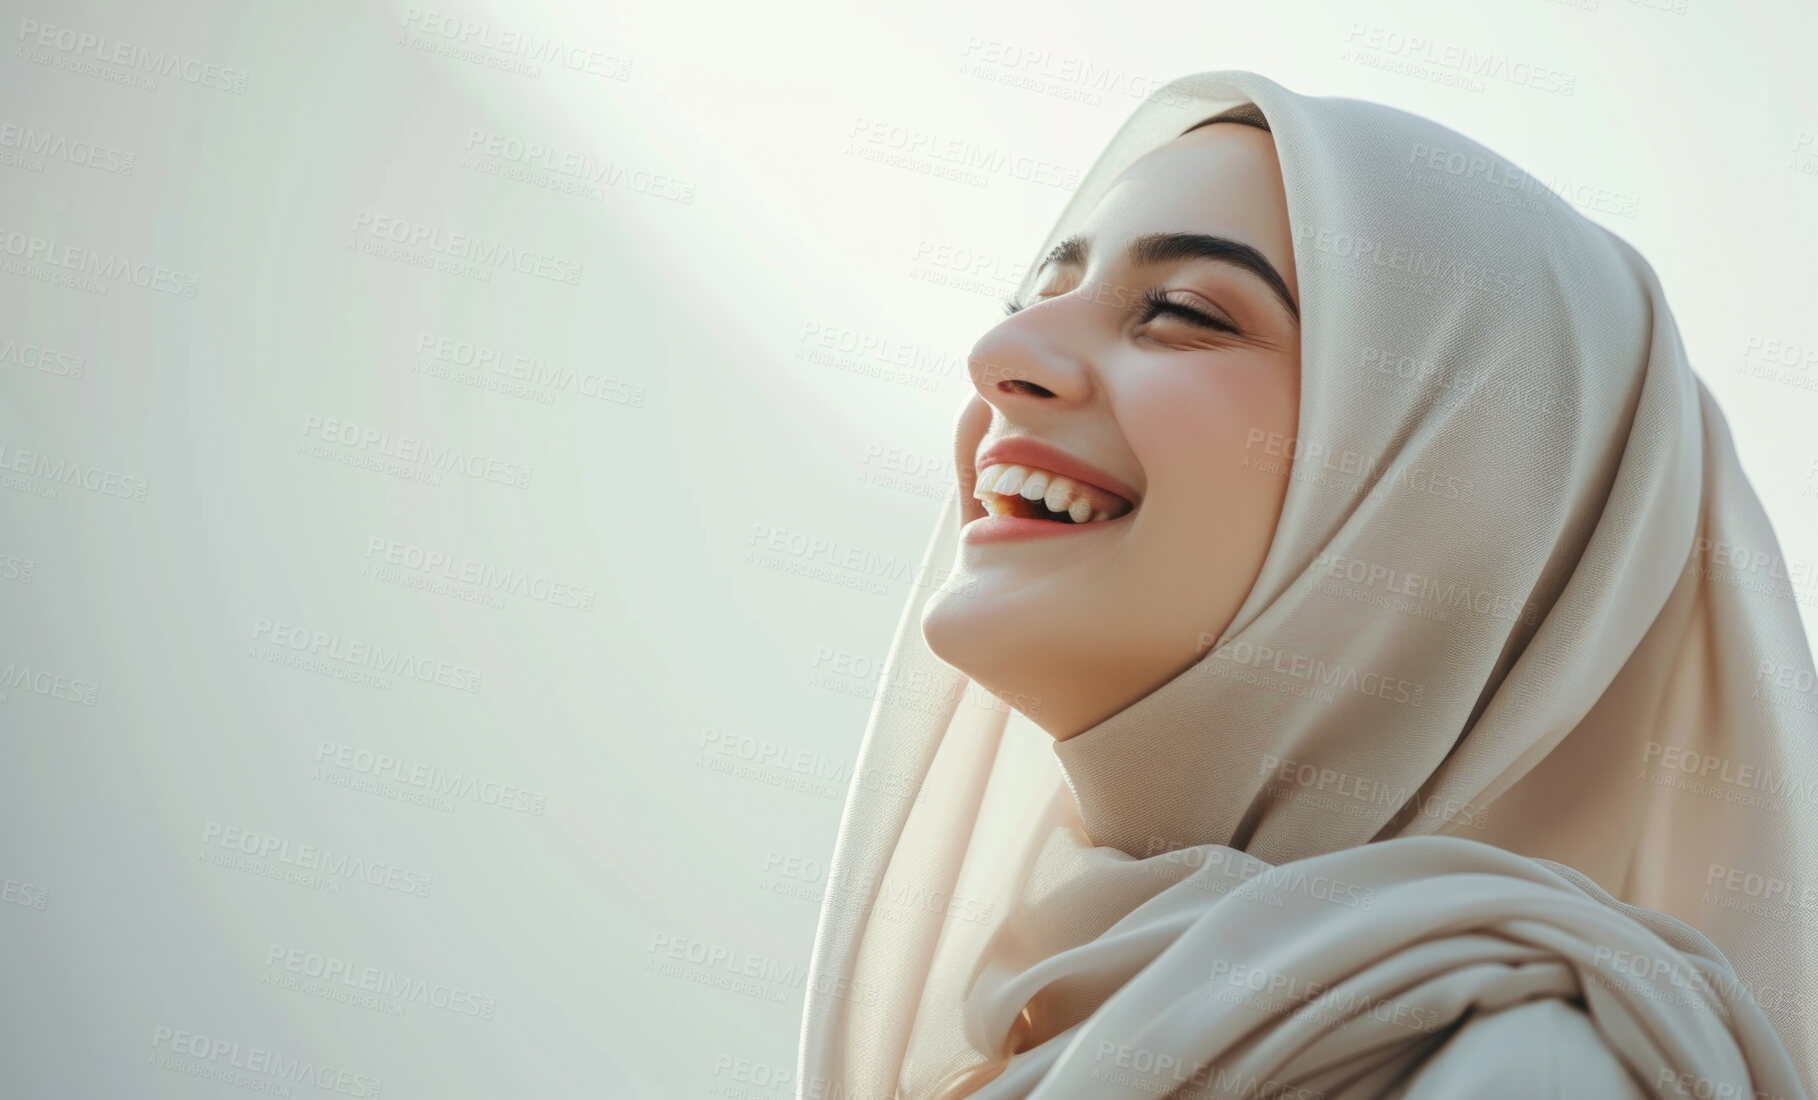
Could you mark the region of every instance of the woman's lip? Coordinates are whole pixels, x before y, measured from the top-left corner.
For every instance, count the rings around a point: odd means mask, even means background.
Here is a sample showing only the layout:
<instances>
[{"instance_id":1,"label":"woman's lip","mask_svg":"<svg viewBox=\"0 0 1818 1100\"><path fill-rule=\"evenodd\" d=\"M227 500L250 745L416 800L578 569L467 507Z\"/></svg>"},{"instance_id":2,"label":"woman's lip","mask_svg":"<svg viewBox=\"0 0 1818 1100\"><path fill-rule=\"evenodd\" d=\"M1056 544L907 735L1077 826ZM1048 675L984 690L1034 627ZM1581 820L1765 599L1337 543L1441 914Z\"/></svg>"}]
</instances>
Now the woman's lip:
<instances>
[{"instance_id":1,"label":"woman's lip","mask_svg":"<svg viewBox=\"0 0 1818 1100\"><path fill-rule=\"evenodd\" d=\"M1130 518L1134 511L1114 519L1080 524L1030 518L1006 514L986 516L966 523L961 529L960 539L968 543L984 543L1032 539L1082 533L1093 528L1115 527Z\"/></svg>"}]
</instances>

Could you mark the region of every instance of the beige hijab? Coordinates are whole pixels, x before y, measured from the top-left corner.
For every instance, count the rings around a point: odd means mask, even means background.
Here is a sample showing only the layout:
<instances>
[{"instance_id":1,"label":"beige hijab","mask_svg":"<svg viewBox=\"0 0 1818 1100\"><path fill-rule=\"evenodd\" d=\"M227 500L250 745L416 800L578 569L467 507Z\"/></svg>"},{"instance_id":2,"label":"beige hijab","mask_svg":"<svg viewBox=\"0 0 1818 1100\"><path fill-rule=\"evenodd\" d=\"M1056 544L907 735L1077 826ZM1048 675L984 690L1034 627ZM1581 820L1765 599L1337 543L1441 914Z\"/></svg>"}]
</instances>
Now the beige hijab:
<instances>
[{"instance_id":1,"label":"beige hijab","mask_svg":"<svg viewBox=\"0 0 1818 1100\"><path fill-rule=\"evenodd\" d=\"M1421 118L1366 101L1302 96L1251 73L1215 72L1178 79L1140 105L1087 175L1037 256L1074 230L1130 162L1219 110L1253 102L1270 121L1286 188L1303 314L1299 439L1256 441L1258 462L1294 460L1285 507L1258 581L1229 627L1195 666L1099 725L1059 744L929 652L918 624L955 557L959 506L951 495L899 625L854 771L812 956L797 1083L798 1097L1341 1096L1539 1095L1565 1081L1585 1095L1804 1096L1818 1072L1818 823L1818 708L1795 584L1711 396L1693 372L1656 276L1640 255L1480 144Z\"/></svg>"}]
</instances>

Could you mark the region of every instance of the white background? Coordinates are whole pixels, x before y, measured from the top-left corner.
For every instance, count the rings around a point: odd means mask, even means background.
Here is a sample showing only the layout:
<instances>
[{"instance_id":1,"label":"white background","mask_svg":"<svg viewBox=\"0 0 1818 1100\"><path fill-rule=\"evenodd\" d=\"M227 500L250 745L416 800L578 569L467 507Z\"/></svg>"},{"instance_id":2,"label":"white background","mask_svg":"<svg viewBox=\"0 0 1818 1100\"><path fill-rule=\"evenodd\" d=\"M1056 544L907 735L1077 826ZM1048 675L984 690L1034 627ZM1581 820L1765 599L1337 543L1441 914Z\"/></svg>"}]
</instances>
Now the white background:
<instances>
[{"instance_id":1,"label":"white background","mask_svg":"<svg viewBox=\"0 0 1818 1100\"><path fill-rule=\"evenodd\" d=\"M248 1095L204 1075L235 1072L298 1096L787 1097L820 889L871 689L950 476L949 426L967 392L965 360L1068 197L1040 177L1082 173L1144 94L1188 72L1249 68L1301 92L1377 99L1437 118L1551 182L1650 259L1793 563L1818 561L1818 327L1811 302L1818 243L1818 17L1797 2L1210 3L861 5L44 3L7 6L0 92L0 876L0 1061L14 1097ZM354 248L391 223L459 249L454 233L579 277L575 286L503 266L473 278ZM251 833L268 871L295 874L322 847L377 871L300 883L253 872L223 842ZM409 654L432 681L349 682L355 646ZM476 463L426 484L420 449L374 470L409 437ZM910 134L979 156L972 178L944 178ZM94 51L178 55L153 88ZM1569 95L1502 77L1456 86L1466 56L1572 89ZM556 41L562 59L514 72L504 36ZM135 274L56 283L74 249ZM380 752L452 792L360 772ZM375 433L366 447L323 441L331 421ZM510 176L529 144L551 149L529 180ZM273 1076L271 1054L312 1066L304 1081ZM289 639L318 648L316 666L289 664ZM492 369L457 366L468 345L493 352Z\"/></svg>"}]
</instances>

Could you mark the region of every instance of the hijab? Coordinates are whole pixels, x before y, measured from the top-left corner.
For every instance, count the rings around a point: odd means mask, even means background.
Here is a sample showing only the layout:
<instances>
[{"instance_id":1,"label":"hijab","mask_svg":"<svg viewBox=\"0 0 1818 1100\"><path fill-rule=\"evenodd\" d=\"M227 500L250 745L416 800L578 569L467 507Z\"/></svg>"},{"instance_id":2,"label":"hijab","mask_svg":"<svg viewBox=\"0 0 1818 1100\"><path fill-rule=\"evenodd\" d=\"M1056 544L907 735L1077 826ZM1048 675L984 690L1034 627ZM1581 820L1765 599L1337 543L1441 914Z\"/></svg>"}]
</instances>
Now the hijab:
<instances>
[{"instance_id":1,"label":"hijab","mask_svg":"<svg viewBox=\"0 0 1818 1100\"><path fill-rule=\"evenodd\" d=\"M1487 147L1423 118L1368 101L1300 95L1254 73L1212 72L1177 79L1141 103L1093 165L1037 255L1073 232L1132 161L1220 111L1251 103L1267 118L1281 167L1300 293L1302 375L1298 434L1257 457L1293 461L1285 504L1258 578L1232 621L1189 669L1090 729L1058 742L932 654L920 635L923 606L951 577L959 533L958 488L950 493L891 644L838 831L811 961L797 1080L798 1097L1162 1095L1158 1082L1208 1095L1418 1095L1507 1041L1585 1054L1574 1072L1686 1095L1801 1095L1818 1077L1818 1030L1801 984L1818 970L1818 691L1796 600L1800 585L1737 458L1723 414L1692 368L1655 272L1638 253ZM1429 1029L1377 1019L1418 1012Z\"/></svg>"}]
</instances>

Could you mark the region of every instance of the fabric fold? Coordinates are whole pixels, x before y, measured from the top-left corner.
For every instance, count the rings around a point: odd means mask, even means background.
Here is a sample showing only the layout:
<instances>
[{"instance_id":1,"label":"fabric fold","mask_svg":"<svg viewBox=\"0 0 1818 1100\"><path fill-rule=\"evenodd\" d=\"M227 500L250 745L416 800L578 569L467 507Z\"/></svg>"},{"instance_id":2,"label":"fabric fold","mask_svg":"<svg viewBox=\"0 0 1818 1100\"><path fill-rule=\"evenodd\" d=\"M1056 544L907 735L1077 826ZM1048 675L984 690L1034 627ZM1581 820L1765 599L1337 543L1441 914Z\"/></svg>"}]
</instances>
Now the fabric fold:
<instances>
[{"instance_id":1,"label":"fabric fold","mask_svg":"<svg viewBox=\"0 0 1818 1100\"><path fill-rule=\"evenodd\" d=\"M1519 1066L1477 1065L1475 1044L1444 1052L1462 1028L1546 999L1560 1010L1496 1025L1507 1040L1540 1027L1571 1033L1556 1042L1594 1042L1599 1057L1566 1064L1572 1075L1620 1066L1639 1095L1672 1094L1683 1081L1699 1095L1804 1096L1794 1065L1759 1007L1708 940L1680 922L1655 914L1639 921L1579 877L1481 843L1455 838L1410 836L1273 867L1224 846L1186 849L1152 859L1193 868L1177 885L1139 906L1105 933L975 996L970 1003L988 1047L1004 1043L1012 1007L1039 1000L1042 989L1086 976L1115 976L1120 986L1097 1010L1036 1059L1046 1067L1039 1087L1030 1088L1016 1064L972 1095L985 1099L1155 1095L1329 1097L1382 1095L1394 1084L1418 1092L1437 1080L1497 1082L1512 1095L1597 1095L1576 1078L1563 1093L1546 1092L1559 1068L1537 1044Z\"/></svg>"}]
</instances>

